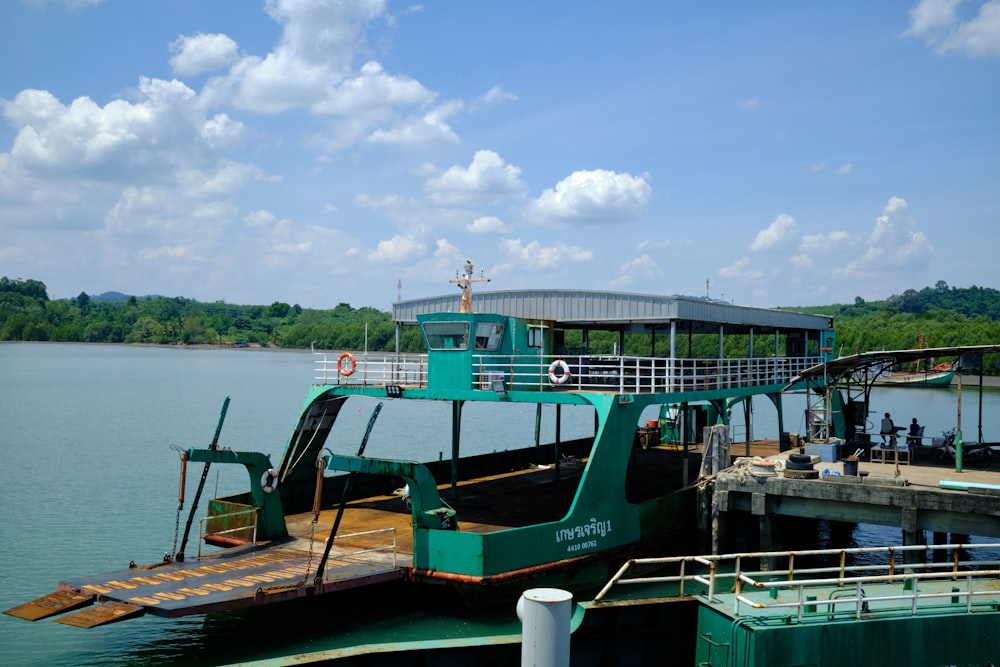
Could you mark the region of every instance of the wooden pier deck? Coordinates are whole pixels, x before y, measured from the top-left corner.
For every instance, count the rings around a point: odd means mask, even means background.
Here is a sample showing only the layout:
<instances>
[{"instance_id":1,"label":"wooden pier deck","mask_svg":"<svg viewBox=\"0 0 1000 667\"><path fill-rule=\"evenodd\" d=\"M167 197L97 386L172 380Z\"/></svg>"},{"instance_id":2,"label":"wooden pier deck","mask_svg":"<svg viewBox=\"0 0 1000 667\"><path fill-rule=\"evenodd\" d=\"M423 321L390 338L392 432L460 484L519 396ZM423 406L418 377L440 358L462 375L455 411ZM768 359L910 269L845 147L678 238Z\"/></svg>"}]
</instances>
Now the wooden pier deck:
<instances>
[{"instance_id":1,"label":"wooden pier deck","mask_svg":"<svg viewBox=\"0 0 1000 667\"><path fill-rule=\"evenodd\" d=\"M858 475L844 475L844 463L819 461L814 456L813 467L819 474L818 479L803 479L774 475L754 475L751 467L739 466L720 472L715 479L711 505L718 518L712 533L713 545L718 547L730 522L738 519L738 512L759 518L761 548L781 548L779 540L771 535L771 518L783 516L900 527L904 546L924 544L924 531L935 533L935 542L947 535L1000 537L1000 491L992 487L1000 486L1000 472L988 469L966 468L960 473L951 466L918 459L910 464L882 463L863 460L858 463ZM790 452L759 452L755 454L785 463ZM942 482L970 486L962 489L942 488Z\"/></svg>"}]
</instances>

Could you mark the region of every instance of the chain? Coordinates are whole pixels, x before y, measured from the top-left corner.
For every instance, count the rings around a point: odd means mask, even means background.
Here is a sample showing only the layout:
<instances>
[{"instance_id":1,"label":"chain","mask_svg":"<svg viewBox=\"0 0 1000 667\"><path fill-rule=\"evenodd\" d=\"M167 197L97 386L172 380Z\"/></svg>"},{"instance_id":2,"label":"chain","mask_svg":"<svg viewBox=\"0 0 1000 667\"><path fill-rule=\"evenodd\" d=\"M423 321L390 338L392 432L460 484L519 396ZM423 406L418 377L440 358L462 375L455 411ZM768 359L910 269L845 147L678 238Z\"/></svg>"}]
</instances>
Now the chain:
<instances>
[{"instance_id":1,"label":"chain","mask_svg":"<svg viewBox=\"0 0 1000 667\"><path fill-rule=\"evenodd\" d=\"M172 556L176 556L178 536L179 536L179 524L182 511L183 507L183 502L180 502L178 505L175 522L175 530L173 542L173 546L171 552Z\"/></svg>"},{"instance_id":2,"label":"chain","mask_svg":"<svg viewBox=\"0 0 1000 667\"><path fill-rule=\"evenodd\" d=\"M309 573L312 565L314 546L314 539L315 531L318 519L314 518L311 523L311 526L309 538L309 546L307 562L302 582L301 581L300 586L304 586L308 583Z\"/></svg>"}]
</instances>

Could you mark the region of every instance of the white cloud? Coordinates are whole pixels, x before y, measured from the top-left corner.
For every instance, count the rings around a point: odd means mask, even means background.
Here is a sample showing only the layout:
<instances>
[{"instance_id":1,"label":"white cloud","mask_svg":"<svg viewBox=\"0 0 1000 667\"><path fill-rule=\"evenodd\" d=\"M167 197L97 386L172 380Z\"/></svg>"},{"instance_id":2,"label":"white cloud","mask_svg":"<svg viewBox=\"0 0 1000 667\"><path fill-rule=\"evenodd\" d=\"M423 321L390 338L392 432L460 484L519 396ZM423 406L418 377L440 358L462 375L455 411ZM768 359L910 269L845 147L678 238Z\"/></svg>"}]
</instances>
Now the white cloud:
<instances>
[{"instance_id":1,"label":"white cloud","mask_svg":"<svg viewBox=\"0 0 1000 667\"><path fill-rule=\"evenodd\" d=\"M520 239L506 239L501 241L501 250L513 256L518 266L525 271L556 269L561 263L568 261L580 263L589 261L594 257L592 252L578 246L570 246L561 242L551 246L545 247L536 241L531 242L526 245L522 243Z\"/></svg>"},{"instance_id":2,"label":"white cloud","mask_svg":"<svg viewBox=\"0 0 1000 667\"><path fill-rule=\"evenodd\" d=\"M853 165L850 163L845 163L839 167L836 171L836 175L848 175L852 173L853 169Z\"/></svg>"},{"instance_id":3,"label":"white cloud","mask_svg":"<svg viewBox=\"0 0 1000 667\"><path fill-rule=\"evenodd\" d=\"M955 9L961 0L921 0L918 4L910 10L910 26L905 33L922 37L947 28L956 21Z\"/></svg>"},{"instance_id":4,"label":"white cloud","mask_svg":"<svg viewBox=\"0 0 1000 667\"><path fill-rule=\"evenodd\" d=\"M803 236L799 245L799 249L804 251L837 250L856 241L846 231L835 231L828 234L812 234Z\"/></svg>"},{"instance_id":5,"label":"white cloud","mask_svg":"<svg viewBox=\"0 0 1000 667\"><path fill-rule=\"evenodd\" d=\"M797 268L802 269L810 268L814 265L814 261L811 256L804 254L797 254L791 256L789 259L792 265Z\"/></svg>"},{"instance_id":6,"label":"white cloud","mask_svg":"<svg viewBox=\"0 0 1000 667\"><path fill-rule=\"evenodd\" d=\"M493 216L483 216L476 219L465 228L471 233L478 234L504 234L510 231L506 224L500 218Z\"/></svg>"},{"instance_id":7,"label":"white cloud","mask_svg":"<svg viewBox=\"0 0 1000 667\"><path fill-rule=\"evenodd\" d=\"M575 171L552 188L545 190L539 198L533 202L531 214L545 221L556 224L567 223L600 224L611 225L638 220L651 198L651 189L646 176L636 176L604 170Z\"/></svg>"},{"instance_id":8,"label":"white cloud","mask_svg":"<svg viewBox=\"0 0 1000 667\"><path fill-rule=\"evenodd\" d=\"M154 260L167 260L172 262L181 261L192 261L201 259L191 247L183 245L176 245L174 246L163 246L156 248L143 248L139 253L139 258L145 261Z\"/></svg>"},{"instance_id":9,"label":"white cloud","mask_svg":"<svg viewBox=\"0 0 1000 667\"><path fill-rule=\"evenodd\" d=\"M742 108L750 110L756 108L760 106L761 102L759 98L754 97L744 100L740 101L739 104Z\"/></svg>"},{"instance_id":10,"label":"white cloud","mask_svg":"<svg viewBox=\"0 0 1000 667\"><path fill-rule=\"evenodd\" d=\"M781 214L765 229L758 232L754 240L749 248L751 252L755 252L772 248L780 244L791 236L795 231L797 227L797 223L793 217L786 214Z\"/></svg>"},{"instance_id":11,"label":"white cloud","mask_svg":"<svg viewBox=\"0 0 1000 667\"><path fill-rule=\"evenodd\" d=\"M211 160L213 151L235 147L241 140L245 127L222 113L207 120L192 104L196 93L182 83L142 77L136 92L137 101L113 100L102 107L87 97L79 97L67 106L46 90L23 90L12 100L2 102L4 116L17 133L9 155L10 167L24 173L55 175L75 175L86 180L134 180L142 176L165 175L178 168Z\"/></svg>"},{"instance_id":12,"label":"white cloud","mask_svg":"<svg viewBox=\"0 0 1000 667\"><path fill-rule=\"evenodd\" d=\"M489 89L486 93L473 101L470 106L470 110L477 111L481 109L495 106L506 102L518 100L518 96L508 91L504 90L502 86L496 85Z\"/></svg>"},{"instance_id":13,"label":"white cloud","mask_svg":"<svg viewBox=\"0 0 1000 667\"><path fill-rule=\"evenodd\" d=\"M193 36L180 36L168 46L171 52L170 64L174 73L182 76L196 75L212 71L220 70L233 64L239 59L237 43L225 34L209 34L199 33Z\"/></svg>"},{"instance_id":14,"label":"white cloud","mask_svg":"<svg viewBox=\"0 0 1000 667\"><path fill-rule=\"evenodd\" d=\"M277 221L277 217L272 212L265 210L256 210L258 211L253 211L244 217L244 221L248 227L264 227L273 225Z\"/></svg>"},{"instance_id":15,"label":"white cloud","mask_svg":"<svg viewBox=\"0 0 1000 667\"><path fill-rule=\"evenodd\" d=\"M848 276L855 271L870 273L898 270L911 270L927 267L934 248L923 233L916 230L916 222L909 212L906 200L892 196L881 214L876 220L874 228L865 240L864 254L858 260L850 262L842 272Z\"/></svg>"},{"instance_id":16,"label":"white cloud","mask_svg":"<svg viewBox=\"0 0 1000 667\"><path fill-rule=\"evenodd\" d=\"M240 143L244 135L245 127L242 122L234 121L226 114L220 113L203 123L199 136L206 145L215 150L232 148Z\"/></svg>"},{"instance_id":17,"label":"white cloud","mask_svg":"<svg viewBox=\"0 0 1000 667\"><path fill-rule=\"evenodd\" d=\"M478 202L487 202L496 203L505 199L521 197L526 189L520 177L521 170L517 167L505 163L499 155L492 151L480 150L475 153L468 168L453 166L443 173L429 179L424 186L431 200L440 204L452 204Z\"/></svg>"},{"instance_id":18,"label":"white cloud","mask_svg":"<svg viewBox=\"0 0 1000 667\"><path fill-rule=\"evenodd\" d=\"M762 271L751 268L751 260L747 257L742 257L733 263L720 269L718 273L723 277L732 278L741 281L753 281L760 280L764 275Z\"/></svg>"},{"instance_id":19,"label":"white cloud","mask_svg":"<svg viewBox=\"0 0 1000 667\"><path fill-rule=\"evenodd\" d=\"M458 137L446 121L451 116L461 110L463 106L460 101L451 101L436 107L422 116L410 116L399 121L391 128L374 130L367 138L368 142L377 144L414 145L427 145L439 143L458 144Z\"/></svg>"},{"instance_id":20,"label":"white cloud","mask_svg":"<svg viewBox=\"0 0 1000 667\"><path fill-rule=\"evenodd\" d=\"M417 239L411 236L396 235L391 239L380 241L374 251L369 251L368 256L370 260L392 264L399 264L414 260L425 254L426 246Z\"/></svg>"},{"instance_id":21,"label":"white cloud","mask_svg":"<svg viewBox=\"0 0 1000 667\"><path fill-rule=\"evenodd\" d=\"M632 283L635 278L638 277L649 279L662 277L664 275L663 271L654 259L649 254L643 254L630 260L622 265L619 269L619 276L612 281L613 285L621 287Z\"/></svg>"},{"instance_id":22,"label":"white cloud","mask_svg":"<svg viewBox=\"0 0 1000 667\"><path fill-rule=\"evenodd\" d=\"M979 5L979 12L969 20L962 20L957 11L961 0L921 0L910 12L910 25L904 34L922 39L938 53L942 54L952 51L976 57L1000 56L1000 0L987 0Z\"/></svg>"}]
</instances>

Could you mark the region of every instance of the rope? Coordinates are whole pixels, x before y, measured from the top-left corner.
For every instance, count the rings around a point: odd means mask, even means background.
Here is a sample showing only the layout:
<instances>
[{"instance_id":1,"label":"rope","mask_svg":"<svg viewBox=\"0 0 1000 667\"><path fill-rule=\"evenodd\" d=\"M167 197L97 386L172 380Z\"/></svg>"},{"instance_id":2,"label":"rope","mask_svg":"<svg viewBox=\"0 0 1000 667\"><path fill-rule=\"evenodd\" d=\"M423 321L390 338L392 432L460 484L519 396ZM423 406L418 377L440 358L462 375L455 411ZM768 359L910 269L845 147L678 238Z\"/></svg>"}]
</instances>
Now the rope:
<instances>
[{"instance_id":1,"label":"rope","mask_svg":"<svg viewBox=\"0 0 1000 667\"><path fill-rule=\"evenodd\" d=\"M309 441L296 460L290 465L288 467L285 472L286 477L298 464L307 451L309 450L314 440L321 428L327 413L325 409Z\"/></svg>"}]
</instances>

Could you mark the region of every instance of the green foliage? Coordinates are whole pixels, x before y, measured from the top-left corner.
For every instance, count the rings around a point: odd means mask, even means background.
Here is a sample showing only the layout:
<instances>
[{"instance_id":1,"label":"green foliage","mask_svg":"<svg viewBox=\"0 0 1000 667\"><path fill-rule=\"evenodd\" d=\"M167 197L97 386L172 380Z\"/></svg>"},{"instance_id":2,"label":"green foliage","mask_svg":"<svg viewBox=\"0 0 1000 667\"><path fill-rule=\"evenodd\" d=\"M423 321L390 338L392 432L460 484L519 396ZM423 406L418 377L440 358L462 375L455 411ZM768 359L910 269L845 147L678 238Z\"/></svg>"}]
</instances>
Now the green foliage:
<instances>
[{"instance_id":1,"label":"green foliage","mask_svg":"<svg viewBox=\"0 0 1000 667\"><path fill-rule=\"evenodd\" d=\"M356 309L343 302L331 310L314 310L276 301L269 306L228 304L223 301L204 303L181 297L133 297L105 300L82 293L69 300L49 300L45 285L39 281L1 278L0 283L0 340L230 345L241 339L262 345L309 349L395 351L396 330L390 313L367 307ZM833 316L839 355L878 350L914 348L924 339L929 347L1000 343L1000 291L988 287L952 288L941 280L933 287L906 291L882 301L867 301L857 296L852 303L787 309ZM712 358L718 355L718 338L713 333L679 337L676 353L681 357ZM670 336L658 335L651 346L649 336L625 336L625 354L668 356ZM615 332L591 331L588 337L589 353L608 354L618 351L619 339ZM400 347L405 352L423 352L423 340L414 326L401 330ZM728 356L746 356L749 352L749 337L728 337L724 353ZM564 344L571 350L579 350L584 346L580 331L567 331ZM753 342L755 349L773 349L774 336L756 335ZM985 372L996 372L998 359L986 358Z\"/></svg>"},{"instance_id":2,"label":"green foliage","mask_svg":"<svg viewBox=\"0 0 1000 667\"><path fill-rule=\"evenodd\" d=\"M330 310L312 310L276 301L269 306L228 304L222 301L203 303L181 297L118 298L106 301L83 292L69 300L49 300L45 285L38 281L13 280L3 277L0 281L0 340L139 343L154 344L201 344L230 345L241 339L255 344L307 349L313 344L317 349L395 351L395 326L389 313L368 307L355 309L345 302ZM404 331L400 339L403 350L409 352L424 351L423 342L418 331Z\"/></svg>"}]
</instances>

